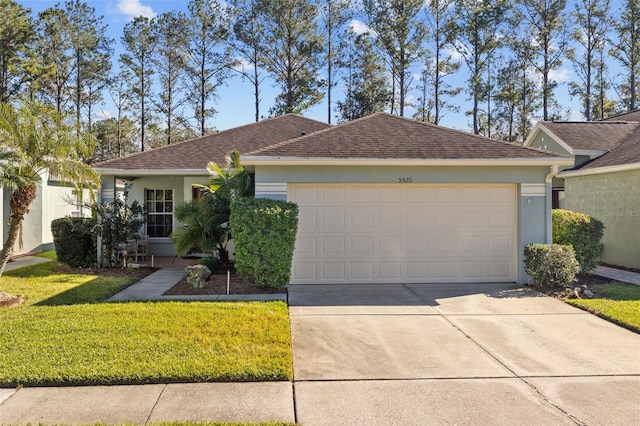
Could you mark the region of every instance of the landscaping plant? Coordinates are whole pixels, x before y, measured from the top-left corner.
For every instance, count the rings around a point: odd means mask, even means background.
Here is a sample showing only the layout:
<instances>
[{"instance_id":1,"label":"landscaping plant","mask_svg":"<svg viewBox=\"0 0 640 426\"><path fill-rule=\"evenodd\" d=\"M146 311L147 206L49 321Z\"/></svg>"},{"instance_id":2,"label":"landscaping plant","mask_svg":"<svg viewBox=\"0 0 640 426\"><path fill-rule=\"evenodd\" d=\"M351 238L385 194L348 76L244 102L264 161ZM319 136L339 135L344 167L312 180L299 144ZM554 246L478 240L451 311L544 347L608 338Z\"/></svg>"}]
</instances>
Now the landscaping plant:
<instances>
[{"instance_id":1,"label":"landscaping plant","mask_svg":"<svg viewBox=\"0 0 640 426\"><path fill-rule=\"evenodd\" d=\"M207 168L211 176L209 186L197 185L202 191L201 199L179 204L176 208L176 219L183 224L171 234L177 253L186 253L192 247L198 245L203 251L215 250L217 254L221 264L225 266L229 264L229 254L226 246L231 238L231 232L229 225L230 205L234 199L244 197L252 197L254 192L253 181L248 171L241 166L239 151L230 151L226 157L226 167L223 168L212 162L208 164Z\"/></svg>"},{"instance_id":2,"label":"landscaping plant","mask_svg":"<svg viewBox=\"0 0 640 426\"><path fill-rule=\"evenodd\" d=\"M73 267L88 267L96 264L96 257L95 232L96 220L92 218L77 218L65 217L53 220L51 226L55 249L57 257L60 262Z\"/></svg>"},{"instance_id":3,"label":"landscaping plant","mask_svg":"<svg viewBox=\"0 0 640 426\"><path fill-rule=\"evenodd\" d=\"M574 249L576 258L579 263L581 271L588 273L595 269L601 252L601 240L603 236L605 226L601 221L588 215L567 210L561 209L554 209L552 212L552 225L553 243L567 245L571 245Z\"/></svg>"},{"instance_id":4,"label":"landscaping plant","mask_svg":"<svg viewBox=\"0 0 640 426\"><path fill-rule=\"evenodd\" d=\"M10 196L9 227L0 255L0 276L1 276L19 238L24 217L29 211L32 202L36 199L38 185L42 178L48 174L61 182L73 184L78 187L98 183L97 175L94 170L83 162L81 156L88 152L92 137L77 132L64 124L64 118L51 108L30 104L24 104L18 108L3 102L0 106L0 157L2 164L0 175L0 184Z\"/></svg>"},{"instance_id":5,"label":"landscaping plant","mask_svg":"<svg viewBox=\"0 0 640 426\"><path fill-rule=\"evenodd\" d=\"M560 287L568 286L575 281L575 277L580 268L573 249L570 245L548 244L529 244L525 246L524 255L525 271L533 280L536 285L546 285Z\"/></svg>"},{"instance_id":6,"label":"landscaping plant","mask_svg":"<svg viewBox=\"0 0 640 426\"><path fill-rule=\"evenodd\" d=\"M298 207L295 203L269 199L253 199L246 198L235 200L231 206L230 222L235 244L235 264L238 274L244 279L254 283L261 287L271 287L280 288L286 286L289 282L298 223Z\"/></svg>"},{"instance_id":7,"label":"landscaping plant","mask_svg":"<svg viewBox=\"0 0 640 426\"><path fill-rule=\"evenodd\" d=\"M128 206L128 191L125 190L122 196L116 196L114 200L110 203L95 204L91 206L94 213L98 218L98 222L95 228L96 234L101 236L102 248L101 266L110 268L115 265L116 254L118 249L118 245L138 236L138 232L145 222L146 216L146 209L136 201Z\"/></svg>"}]
</instances>

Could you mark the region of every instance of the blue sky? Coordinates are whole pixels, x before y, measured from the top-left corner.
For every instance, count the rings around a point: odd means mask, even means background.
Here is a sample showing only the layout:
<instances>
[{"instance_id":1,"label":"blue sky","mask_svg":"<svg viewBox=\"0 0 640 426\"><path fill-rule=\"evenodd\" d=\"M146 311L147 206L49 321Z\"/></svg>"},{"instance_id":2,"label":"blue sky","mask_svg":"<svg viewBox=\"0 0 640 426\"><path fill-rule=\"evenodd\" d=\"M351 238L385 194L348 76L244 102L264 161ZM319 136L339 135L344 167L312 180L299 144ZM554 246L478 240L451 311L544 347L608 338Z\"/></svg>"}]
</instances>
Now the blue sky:
<instances>
[{"instance_id":1,"label":"blue sky","mask_svg":"<svg viewBox=\"0 0 640 426\"><path fill-rule=\"evenodd\" d=\"M85 0L85 2L96 9L96 14L104 16L104 23L108 25L108 36L116 40L116 56L112 62L117 67L117 57L122 51L120 38L125 24L134 17L142 15L150 17L172 10L186 11L189 0ZM252 86L247 82L243 82L239 76L235 76L218 92L219 96L214 106L218 112L211 122L219 131L253 122L253 99ZM553 72L552 77L561 84L556 90L556 96L563 106L572 110L571 119L580 120L577 101L569 99L567 85L563 83L572 78L573 70L566 65ZM465 93L456 98L456 102L461 105L461 113L450 113L444 118L441 124L448 127L470 131L470 118L464 115L464 111L470 108L470 104ZM261 114L266 116L278 91L272 87L272 82L267 79L262 86ZM34 14L58 3L63 3L65 0L16 0L24 6L31 8ZM302 113L304 116L327 122L327 106L324 102ZM114 108L108 102L101 107L106 117L114 114ZM465 78L463 72L451 77L453 83L460 84ZM340 85L334 89L334 100L343 97ZM612 0L612 9L618 9L619 0ZM409 109L404 114L409 117L416 111ZM335 114L331 121L335 122Z\"/></svg>"}]
</instances>

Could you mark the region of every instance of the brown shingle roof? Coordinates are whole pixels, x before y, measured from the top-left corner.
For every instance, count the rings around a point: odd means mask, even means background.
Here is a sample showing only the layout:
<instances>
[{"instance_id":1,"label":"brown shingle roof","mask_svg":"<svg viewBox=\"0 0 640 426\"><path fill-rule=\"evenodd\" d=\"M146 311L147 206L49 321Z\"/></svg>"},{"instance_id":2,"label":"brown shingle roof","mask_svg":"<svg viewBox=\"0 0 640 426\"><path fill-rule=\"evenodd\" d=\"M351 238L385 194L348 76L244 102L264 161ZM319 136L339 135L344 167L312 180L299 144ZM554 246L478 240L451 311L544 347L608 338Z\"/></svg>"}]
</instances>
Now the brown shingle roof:
<instances>
[{"instance_id":1,"label":"brown shingle roof","mask_svg":"<svg viewBox=\"0 0 640 426\"><path fill-rule=\"evenodd\" d=\"M601 121L599 122L541 122L540 124L551 132L565 143L575 150L584 150L609 151L616 148L625 139L640 127L640 123L614 122Z\"/></svg>"},{"instance_id":2,"label":"brown shingle roof","mask_svg":"<svg viewBox=\"0 0 640 426\"><path fill-rule=\"evenodd\" d=\"M619 121L636 122L640 122L640 108L635 110L624 113L619 114L611 117L609 117L601 121Z\"/></svg>"},{"instance_id":3,"label":"brown shingle roof","mask_svg":"<svg viewBox=\"0 0 640 426\"><path fill-rule=\"evenodd\" d=\"M516 158L520 159L561 157L557 154L529 148L468 133L417 121L385 113L378 113L369 116L264 148L249 153L246 155L261 157L326 158L399 159L501 159Z\"/></svg>"},{"instance_id":4,"label":"brown shingle roof","mask_svg":"<svg viewBox=\"0 0 640 426\"><path fill-rule=\"evenodd\" d=\"M230 151L235 149L243 153L249 152L278 142L300 136L303 132L310 133L329 127L331 125L293 114L285 115L242 126L178 143L147 151L136 153L123 157L94 164L93 167L99 172L103 170L189 170L206 169L207 162L223 163L225 155Z\"/></svg>"},{"instance_id":5,"label":"brown shingle roof","mask_svg":"<svg viewBox=\"0 0 640 426\"><path fill-rule=\"evenodd\" d=\"M580 170L593 169L603 167L618 166L627 164L640 163L640 124L635 132L634 132L626 138L616 147L609 152L597 158L581 167Z\"/></svg>"}]
</instances>

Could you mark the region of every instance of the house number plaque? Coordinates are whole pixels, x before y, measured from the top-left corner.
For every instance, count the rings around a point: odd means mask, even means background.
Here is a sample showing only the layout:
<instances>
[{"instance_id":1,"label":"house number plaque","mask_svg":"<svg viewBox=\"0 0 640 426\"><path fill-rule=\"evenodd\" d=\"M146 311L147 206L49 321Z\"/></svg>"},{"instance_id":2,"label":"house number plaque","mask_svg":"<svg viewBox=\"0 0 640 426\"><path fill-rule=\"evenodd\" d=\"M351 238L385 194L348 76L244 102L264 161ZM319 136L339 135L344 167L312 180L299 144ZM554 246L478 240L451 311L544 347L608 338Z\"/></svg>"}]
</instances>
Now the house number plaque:
<instances>
[{"instance_id":1,"label":"house number plaque","mask_svg":"<svg viewBox=\"0 0 640 426\"><path fill-rule=\"evenodd\" d=\"M398 179L398 183L412 183L413 181L412 177L408 176L403 176L405 177L399 177Z\"/></svg>"}]
</instances>

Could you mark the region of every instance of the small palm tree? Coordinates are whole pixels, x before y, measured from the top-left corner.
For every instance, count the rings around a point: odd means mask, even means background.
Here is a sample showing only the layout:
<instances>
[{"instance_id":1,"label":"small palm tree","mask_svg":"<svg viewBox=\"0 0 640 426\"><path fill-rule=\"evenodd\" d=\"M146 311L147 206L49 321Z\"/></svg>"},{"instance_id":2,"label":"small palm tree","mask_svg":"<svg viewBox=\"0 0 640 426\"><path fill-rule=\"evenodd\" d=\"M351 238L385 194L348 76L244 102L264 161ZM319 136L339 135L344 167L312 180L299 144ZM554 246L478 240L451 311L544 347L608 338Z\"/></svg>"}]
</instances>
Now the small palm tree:
<instances>
[{"instance_id":1,"label":"small palm tree","mask_svg":"<svg viewBox=\"0 0 640 426\"><path fill-rule=\"evenodd\" d=\"M42 176L46 173L65 183L71 183L79 187L92 183L97 185L98 181L97 176L92 168L81 161L80 155L86 153L87 141L79 137L69 128L62 124L62 119L52 109L33 105L23 105L17 109L7 104L0 104L0 146L2 146L0 181L0 185L10 191L10 213L9 230L0 255L0 276L2 275L20 233L23 220L37 194L37 188Z\"/></svg>"},{"instance_id":2,"label":"small palm tree","mask_svg":"<svg viewBox=\"0 0 640 426\"><path fill-rule=\"evenodd\" d=\"M194 200L176 206L176 218L184 225L171 235L178 253L184 253L197 244L205 251L216 250L222 264L229 264L227 245L230 238L229 222L230 204L235 198L253 196L254 188L252 179L248 171L241 164L239 151L231 151L226 155L224 168L212 162L208 164L207 168L211 178L208 186L197 185L203 191L201 200Z\"/></svg>"}]
</instances>

